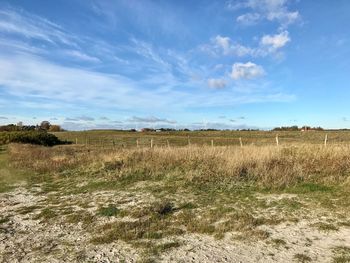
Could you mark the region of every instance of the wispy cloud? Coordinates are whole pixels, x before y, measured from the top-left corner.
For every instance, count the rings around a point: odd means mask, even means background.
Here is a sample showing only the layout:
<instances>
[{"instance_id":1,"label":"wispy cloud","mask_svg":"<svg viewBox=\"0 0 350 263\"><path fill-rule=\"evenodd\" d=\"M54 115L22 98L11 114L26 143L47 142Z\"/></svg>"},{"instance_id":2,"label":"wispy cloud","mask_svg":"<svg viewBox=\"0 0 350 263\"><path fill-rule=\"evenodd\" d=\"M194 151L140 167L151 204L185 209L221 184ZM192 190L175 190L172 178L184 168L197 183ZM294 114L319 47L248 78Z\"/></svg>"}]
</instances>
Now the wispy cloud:
<instances>
[{"instance_id":1,"label":"wispy cloud","mask_svg":"<svg viewBox=\"0 0 350 263\"><path fill-rule=\"evenodd\" d=\"M283 47L289 42L290 42L290 39L288 31L284 31L280 33L273 35L264 35L261 40L261 42L262 46L266 46L267 47L269 52L273 52Z\"/></svg>"},{"instance_id":2,"label":"wispy cloud","mask_svg":"<svg viewBox=\"0 0 350 263\"><path fill-rule=\"evenodd\" d=\"M19 12L12 9L2 9L0 12L0 31L6 33L11 34L15 34L22 37L35 39L52 43L57 43L57 42L68 45L73 46L75 45L73 40L71 36L67 33L58 25L48 20L43 18L26 12L22 10Z\"/></svg>"},{"instance_id":3,"label":"wispy cloud","mask_svg":"<svg viewBox=\"0 0 350 263\"><path fill-rule=\"evenodd\" d=\"M231 77L235 80L246 79L252 79L260 77L266 74L263 68L263 67L251 62L246 62L248 63L234 63L232 67Z\"/></svg>"},{"instance_id":4,"label":"wispy cloud","mask_svg":"<svg viewBox=\"0 0 350 263\"><path fill-rule=\"evenodd\" d=\"M208 86L212 88L222 88L226 87L227 84L225 80L223 79L217 79L212 78L208 79Z\"/></svg>"},{"instance_id":5,"label":"wispy cloud","mask_svg":"<svg viewBox=\"0 0 350 263\"><path fill-rule=\"evenodd\" d=\"M74 117L67 117L66 116L65 121L72 122L77 122L81 121L86 122L90 122L95 120L95 118L88 116L82 115L84 116Z\"/></svg>"},{"instance_id":6,"label":"wispy cloud","mask_svg":"<svg viewBox=\"0 0 350 263\"><path fill-rule=\"evenodd\" d=\"M145 123L161 123L174 124L178 122L171 120L170 120L163 118L153 117L155 116L147 117L140 117L134 116L130 118L126 121L132 122Z\"/></svg>"},{"instance_id":7,"label":"wispy cloud","mask_svg":"<svg viewBox=\"0 0 350 263\"><path fill-rule=\"evenodd\" d=\"M101 60L99 58L92 56L86 54L80 51L76 50L67 50L63 52L65 53L64 54L69 56L75 59L82 61L84 61L96 63L101 62Z\"/></svg>"},{"instance_id":8,"label":"wispy cloud","mask_svg":"<svg viewBox=\"0 0 350 263\"><path fill-rule=\"evenodd\" d=\"M211 40L211 45L205 45L205 49L202 45L202 50L211 54L219 55L218 54L241 57L247 56L256 57L265 57L269 55L274 55L289 42L291 41L289 34L286 30L279 33L272 35L263 35L260 39L259 45L253 47L245 46L239 43L232 41L230 37L226 37L219 35Z\"/></svg>"},{"instance_id":9,"label":"wispy cloud","mask_svg":"<svg viewBox=\"0 0 350 263\"><path fill-rule=\"evenodd\" d=\"M227 3L227 7L232 10L249 9L252 11L245 13L236 18L236 22L246 25L251 25L256 24L260 20L277 21L275 22L279 23L281 28L285 28L288 26L301 20L301 17L298 11L294 11L290 10L289 6L290 0L243 0L239 1L230 1Z\"/></svg>"},{"instance_id":10,"label":"wispy cloud","mask_svg":"<svg viewBox=\"0 0 350 263\"><path fill-rule=\"evenodd\" d=\"M258 13L245 13L247 14L239 15L236 19L236 21L241 24L246 25L253 25L257 24L260 19L261 19L261 15Z\"/></svg>"},{"instance_id":11,"label":"wispy cloud","mask_svg":"<svg viewBox=\"0 0 350 263\"><path fill-rule=\"evenodd\" d=\"M192 48L187 46L177 49L172 46L164 46L162 41L155 41L151 38L134 37L132 33L123 35L123 41L119 42L114 39L87 36L83 35L85 31L71 32L65 27L42 17L18 9L2 9L0 15L0 94L7 99L0 99L0 107L7 108L16 101L17 110L48 110L56 116L72 116L67 118L59 117L67 126L77 124L81 128L92 127L95 122L101 125L135 125L135 123L149 123L163 125L177 123L171 119L154 117L159 112L165 115L170 112L185 112L204 107L230 107L234 105L272 101L289 101L295 98L292 94L270 88L252 89L247 81L254 81L265 74L264 68L252 62L244 63L235 63L231 71L229 62L224 60L232 56L262 57L280 51L290 40L287 30L274 34L266 34L253 41L259 46L246 46L227 36L218 35L212 39L209 46L218 57L211 60L202 54L198 56L198 51L194 51L197 44ZM110 121L105 117L98 117L114 111L116 115L108 115L110 119L124 119L120 116L137 116L124 121ZM152 117L136 117L140 114ZM226 56L221 61L220 55ZM236 80L246 80L241 83Z\"/></svg>"}]
</instances>

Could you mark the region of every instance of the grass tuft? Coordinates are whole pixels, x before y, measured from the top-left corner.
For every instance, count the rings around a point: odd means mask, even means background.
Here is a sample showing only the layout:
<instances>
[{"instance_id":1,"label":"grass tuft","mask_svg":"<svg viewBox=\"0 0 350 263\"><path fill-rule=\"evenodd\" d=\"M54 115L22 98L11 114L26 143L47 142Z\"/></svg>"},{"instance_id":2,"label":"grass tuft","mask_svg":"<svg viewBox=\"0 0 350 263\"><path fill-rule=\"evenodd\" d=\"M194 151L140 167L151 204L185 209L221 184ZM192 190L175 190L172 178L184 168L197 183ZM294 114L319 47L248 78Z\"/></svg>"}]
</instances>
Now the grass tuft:
<instances>
[{"instance_id":1,"label":"grass tuft","mask_svg":"<svg viewBox=\"0 0 350 263\"><path fill-rule=\"evenodd\" d=\"M115 205L111 204L110 204L106 207L100 207L98 211L98 213L99 215L108 217L115 216L119 213L119 210Z\"/></svg>"}]
</instances>

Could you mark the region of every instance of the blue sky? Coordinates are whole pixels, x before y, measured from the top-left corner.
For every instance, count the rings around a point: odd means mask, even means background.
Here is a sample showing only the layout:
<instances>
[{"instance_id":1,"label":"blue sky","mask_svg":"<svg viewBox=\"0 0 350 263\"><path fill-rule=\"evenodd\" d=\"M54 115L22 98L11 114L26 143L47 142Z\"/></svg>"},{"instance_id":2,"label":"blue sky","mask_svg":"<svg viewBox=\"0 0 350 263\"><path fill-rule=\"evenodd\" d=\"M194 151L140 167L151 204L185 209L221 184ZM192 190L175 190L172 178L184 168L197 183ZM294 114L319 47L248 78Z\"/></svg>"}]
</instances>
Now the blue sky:
<instances>
[{"instance_id":1,"label":"blue sky","mask_svg":"<svg viewBox=\"0 0 350 263\"><path fill-rule=\"evenodd\" d=\"M268 128L284 125L306 125L340 128L350 127L350 1L344 0L258 0L202 1L66 0L47 1L43 0L18 0L0 1L0 124L22 122L33 125L45 119L69 129L108 128L174 127L205 128Z\"/></svg>"}]
</instances>

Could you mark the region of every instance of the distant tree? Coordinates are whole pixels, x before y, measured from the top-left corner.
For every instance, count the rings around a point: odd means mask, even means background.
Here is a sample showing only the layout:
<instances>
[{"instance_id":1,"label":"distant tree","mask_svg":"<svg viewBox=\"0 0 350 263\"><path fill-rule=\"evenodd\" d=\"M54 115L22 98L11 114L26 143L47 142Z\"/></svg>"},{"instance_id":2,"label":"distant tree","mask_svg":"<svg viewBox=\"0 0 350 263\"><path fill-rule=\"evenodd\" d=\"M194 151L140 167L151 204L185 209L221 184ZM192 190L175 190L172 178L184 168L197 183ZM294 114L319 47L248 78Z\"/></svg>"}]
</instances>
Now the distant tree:
<instances>
[{"instance_id":1,"label":"distant tree","mask_svg":"<svg viewBox=\"0 0 350 263\"><path fill-rule=\"evenodd\" d=\"M298 126L294 125L295 126L277 127L272 130L274 131L298 131L300 130Z\"/></svg>"},{"instance_id":2,"label":"distant tree","mask_svg":"<svg viewBox=\"0 0 350 263\"><path fill-rule=\"evenodd\" d=\"M156 129L148 128L142 128L141 131L144 132L154 132L155 130Z\"/></svg>"},{"instance_id":3,"label":"distant tree","mask_svg":"<svg viewBox=\"0 0 350 263\"><path fill-rule=\"evenodd\" d=\"M50 125L49 130L51 132L59 132L64 130L58 125Z\"/></svg>"},{"instance_id":4,"label":"distant tree","mask_svg":"<svg viewBox=\"0 0 350 263\"><path fill-rule=\"evenodd\" d=\"M39 127L41 130L45 130L48 131L49 130L51 125L49 121L42 121Z\"/></svg>"},{"instance_id":5,"label":"distant tree","mask_svg":"<svg viewBox=\"0 0 350 263\"><path fill-rule=\"evenodd\" d=\"M9 125L2 126L0 127L0 131L19 131L20 129L17 125L11 124L7 124Z\"/></svg>"}]
</instances>

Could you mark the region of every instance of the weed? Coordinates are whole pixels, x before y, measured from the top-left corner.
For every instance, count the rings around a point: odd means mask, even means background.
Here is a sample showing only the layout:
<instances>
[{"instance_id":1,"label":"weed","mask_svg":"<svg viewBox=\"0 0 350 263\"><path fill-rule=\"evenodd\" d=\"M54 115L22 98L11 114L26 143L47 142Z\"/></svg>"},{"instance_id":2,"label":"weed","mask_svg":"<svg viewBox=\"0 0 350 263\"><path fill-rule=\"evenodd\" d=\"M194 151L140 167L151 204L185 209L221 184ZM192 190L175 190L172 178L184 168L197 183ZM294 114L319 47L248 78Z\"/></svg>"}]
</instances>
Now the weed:
<instances>
[{"instance_id":1,"label":"weed","mask_svg":"<svg viewBox=\"0 0 350 263\"><path fill-rule=\"evenodd\" d=\"M285 240L281 239L272 239L272 241L277 247L284 246L287 244Z\"/></svg>"},{"instance_id":2,"label":"weed","mask_svg":"<svg viewBox=\"0 0 350 263\"><path fill-rule=\"evenodd\" d=\"M311 257L307 256L308 255L297 253L299 254L295 254L294 257L294 259L298 262L303 263L310 262L312 261Z\"/></svg>"},{"instance_id":3,"label":"weed","mask_svg":"<svg viewBox=\"0 0 350 263\"><path fill-rule=\"evenodd\" d=\"M43 207L36 205L31 206L23 207L17 210L19 214L26 214L31 213L38 209L42 208Z\"/></svg>"},{"instance_id":4,"label":"weed","mask_svg":"<svg viewBox=\"0 0 350 263\"><path fill-rule=\"evenodd\" d=\"M110 204L106 207L100 207L98 211L98 214L102 216L108 216L106 217L116 216L118 214L119 210L115 205L111 204Z\"/></svg>"},{"instance_id":5,"label":"weed","mask_svg":"<svg viewBox=\"0 0 350 263\"><path fill-rule=\"evenodd\" d=\"M51 208L44 208L39 214L34 217L35 220L40 219L44 220L48 220L57 216L56 212Z\"/></svg>"},{"instance_id":6,"label":"weed","mask_svg":"<svg viewBox=\"0 0 350 263\"><path fill-rule=\"evenodd\" d=\"M338 231L339 229L336 225L328 223L320 222L313 225L313 226L317 227L320 231L330 232L331 231Z\"/></svg>"}]
</instances>

